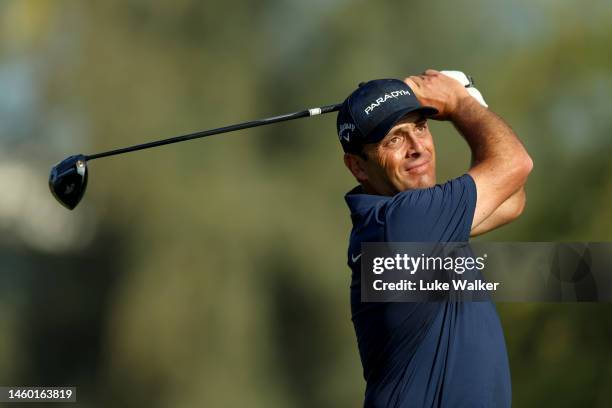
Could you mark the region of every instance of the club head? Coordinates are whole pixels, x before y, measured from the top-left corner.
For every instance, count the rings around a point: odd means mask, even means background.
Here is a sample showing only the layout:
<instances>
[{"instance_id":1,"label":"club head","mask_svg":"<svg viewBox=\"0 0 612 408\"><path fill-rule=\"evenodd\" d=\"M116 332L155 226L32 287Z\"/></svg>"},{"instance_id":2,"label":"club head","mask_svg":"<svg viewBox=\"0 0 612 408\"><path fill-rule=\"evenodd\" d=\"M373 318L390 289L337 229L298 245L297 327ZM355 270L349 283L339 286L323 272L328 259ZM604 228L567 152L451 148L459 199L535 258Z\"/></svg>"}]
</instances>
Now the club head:
<instances>
[{"instance_id":1,"label":"club head","mask_svg":"<svg viewBox=\"0 0 612 408\"><path fill-rule=\"evenodd\" d=\"M54 197L65 207L71 210L75 208L83 197L86 189L88 176L87 173L87 163L85 155L75 155L67 158L56 165L51 170L49 180L49 187Z\"/></svg>"}]
</instances>

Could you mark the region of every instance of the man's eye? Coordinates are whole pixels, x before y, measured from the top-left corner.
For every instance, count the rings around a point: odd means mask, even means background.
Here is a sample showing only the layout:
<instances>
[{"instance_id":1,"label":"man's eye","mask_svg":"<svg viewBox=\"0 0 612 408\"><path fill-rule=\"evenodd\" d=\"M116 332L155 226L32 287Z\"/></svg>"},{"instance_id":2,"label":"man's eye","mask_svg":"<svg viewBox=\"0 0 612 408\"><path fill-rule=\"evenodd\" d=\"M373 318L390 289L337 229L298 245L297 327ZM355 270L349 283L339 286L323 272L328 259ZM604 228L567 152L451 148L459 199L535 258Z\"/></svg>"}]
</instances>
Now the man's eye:
<instances>
[{"instance_id":1,"label":"man's eye","mask_svg":"<svg viewBox=\"0 0 612 408\"><path fill-rule=\"evenodd\" d=\"M426 122L422 122L424 123L417 124L415 128L416 128L417 131L423 131L426 127Z\"/></svg>"},{"instance_id":2,"label":"man's eye","mask_svg":"<svg viewBox=\"0 0 612 408\"><path fill-rule=\"evenodd\" d=\"M401 142L401 138L398 136L394 136L388 141L388 145L395 145Z\"/></svg>"}]
</instances>

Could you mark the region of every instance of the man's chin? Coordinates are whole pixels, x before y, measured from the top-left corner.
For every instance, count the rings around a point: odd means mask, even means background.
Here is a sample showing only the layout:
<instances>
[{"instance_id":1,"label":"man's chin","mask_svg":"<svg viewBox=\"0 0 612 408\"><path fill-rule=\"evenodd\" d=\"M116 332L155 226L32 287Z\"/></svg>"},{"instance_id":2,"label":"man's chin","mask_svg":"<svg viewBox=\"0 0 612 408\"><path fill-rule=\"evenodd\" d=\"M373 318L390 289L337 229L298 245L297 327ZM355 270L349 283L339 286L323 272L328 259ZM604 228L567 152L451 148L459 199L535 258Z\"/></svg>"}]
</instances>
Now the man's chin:
<instances>
[{"instance_id":1,"label":"man's chin","mask_svg":"<svg viewBox=\"0 0 612 408\"><path fill-rule=\"evenodd\" d=\"M421 189L430 188L436 185L435 181L427 180L425 180L421 182L415 188Z\"/></svg>"},{"instance_id":2,"label":"man's chin","mask_svg":"<svg viewBox=\"0 0 612 408\"><path fill-rule=\"evenodd\" d=\"M430 188L435 186L436 182L435 178L430 175L425 175L416 178L412 178L409 182L403 183L403 187L401 191L413 189L421 189Z\"/></svg>"}]
</instances>

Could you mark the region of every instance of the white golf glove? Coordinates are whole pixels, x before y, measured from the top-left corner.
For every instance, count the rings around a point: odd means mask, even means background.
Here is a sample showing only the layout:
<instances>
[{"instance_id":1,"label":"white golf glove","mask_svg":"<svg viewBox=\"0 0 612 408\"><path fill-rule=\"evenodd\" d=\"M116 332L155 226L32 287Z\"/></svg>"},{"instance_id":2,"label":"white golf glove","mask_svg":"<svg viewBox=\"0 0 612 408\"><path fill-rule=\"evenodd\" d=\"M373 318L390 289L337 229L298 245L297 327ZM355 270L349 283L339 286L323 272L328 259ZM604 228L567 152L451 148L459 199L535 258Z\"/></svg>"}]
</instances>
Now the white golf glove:
<instances>
[{"instance_id":1,"label":"white golf glove","mask_svg":"<svg viewBox=\"0 0 612 408\"><path fill-rule=\"evenodd\" d=\"M479 90L473 86L473 82L471 78L461 71L452 71L442 70L441 73L456 80L466 87L469 94L477 100L482 106L487 107L488 106Z\"/></svg>"}]
</instances>

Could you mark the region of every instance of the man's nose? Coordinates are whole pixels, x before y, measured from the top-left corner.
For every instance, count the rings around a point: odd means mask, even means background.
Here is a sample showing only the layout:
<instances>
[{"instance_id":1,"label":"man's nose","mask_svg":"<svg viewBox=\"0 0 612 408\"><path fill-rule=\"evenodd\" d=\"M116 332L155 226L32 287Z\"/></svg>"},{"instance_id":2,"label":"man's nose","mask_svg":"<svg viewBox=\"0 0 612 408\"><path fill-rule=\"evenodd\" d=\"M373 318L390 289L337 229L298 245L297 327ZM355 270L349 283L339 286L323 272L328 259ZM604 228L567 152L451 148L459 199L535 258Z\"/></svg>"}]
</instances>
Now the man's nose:
<instances>
[{"instance_id":1,"label":"man's nose","mask_svg":"<svg viewBox=\"0 0 612 408\"><path fill-rule=\"evenodd\" d=\"M424 147L421 142L416 138L411 136L407 138L409 139L407 144L408 146L406 154L407 157L416 158L420 157L420 155L425 151Z\"/></svg>"}]
</instances>

